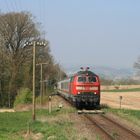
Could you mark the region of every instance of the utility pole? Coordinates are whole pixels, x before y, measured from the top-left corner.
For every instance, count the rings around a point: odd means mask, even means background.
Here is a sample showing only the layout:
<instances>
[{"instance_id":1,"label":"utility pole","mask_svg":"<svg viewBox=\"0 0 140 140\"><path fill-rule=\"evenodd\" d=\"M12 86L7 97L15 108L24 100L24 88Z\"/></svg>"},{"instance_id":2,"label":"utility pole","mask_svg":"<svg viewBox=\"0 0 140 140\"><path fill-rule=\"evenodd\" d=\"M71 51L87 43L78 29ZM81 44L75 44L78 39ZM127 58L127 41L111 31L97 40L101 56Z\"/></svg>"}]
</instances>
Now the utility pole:
<instances>
[{"instance_id":1,"label":"utility pole","mask_svg":"<svg viewBox=\"0 0 140 140\"><path fill-rule=\"evenodd\" d=\"M40 63L35 65L40 65L40 104L42 107L43 94L43 65L48 65L50 63Z\"/></svg>"},{"instance_id":2,"label":"utility pole","mask_svg":"<svg viewBox=\"0 0 140 140\"><path fill-rule=\"evenodd\" d=\"M36 54L36 43L34 40L33 45L33 90L32 88L33 92L32 103L33 104L32 113L32 119L35 120L35 116L36 118L35 113L35 70L36 60L36 56L35 58Z\"/></svg>"},{"instance_id":3,"label":"utility pole","mask_svg":"<svg viewBox=\"0 0 140 140\"><path fill-rule=\"evenodd\" d=\"M33 41L31 42L25 42L27 43L23 45L27 46L25 45L32 46L33 46L33 77L32 82L33 86L32 84L32 89L33 93L31 94L33 94L32 99L32 119L35 120L36 118L36 113L35 115L36 111L35 113L36 106L35 99L35 82L36 84L35 79L35 74L36 70L35 72L36 62L36 46L46 46L46 43L44 42Z\"/></svg>"}]
</instances>

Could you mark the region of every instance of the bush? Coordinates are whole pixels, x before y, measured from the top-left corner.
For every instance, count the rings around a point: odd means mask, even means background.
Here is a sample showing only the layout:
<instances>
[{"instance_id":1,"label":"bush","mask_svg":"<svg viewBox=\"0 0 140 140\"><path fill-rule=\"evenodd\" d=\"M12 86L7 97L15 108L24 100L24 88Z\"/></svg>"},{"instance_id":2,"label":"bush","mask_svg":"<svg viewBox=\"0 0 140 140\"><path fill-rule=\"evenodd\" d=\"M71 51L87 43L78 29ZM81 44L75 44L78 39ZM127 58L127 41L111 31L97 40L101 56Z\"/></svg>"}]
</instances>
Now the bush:
<instances>
[{"instance_id":1,"label":"bush","mask_svg":"<svg viewBox=\"0 0 140 140\"><path fill-rule=\"evenodd\" d=\"M18 93L18 95L17 95L14 103L14 107L15 107L20 104L28 104L32 102L32 91L28 88L21 88Z\"/></svg>"}]
</instances>

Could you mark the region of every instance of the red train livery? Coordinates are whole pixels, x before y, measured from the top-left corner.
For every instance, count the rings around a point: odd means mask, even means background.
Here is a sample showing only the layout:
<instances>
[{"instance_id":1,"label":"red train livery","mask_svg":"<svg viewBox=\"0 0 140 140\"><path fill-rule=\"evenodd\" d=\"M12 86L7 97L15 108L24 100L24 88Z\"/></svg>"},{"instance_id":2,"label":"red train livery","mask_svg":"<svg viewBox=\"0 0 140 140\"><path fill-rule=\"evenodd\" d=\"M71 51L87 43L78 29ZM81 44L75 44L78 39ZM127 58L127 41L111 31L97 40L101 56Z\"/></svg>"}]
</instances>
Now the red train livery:
<instances>
[{"instance_id":1,"label":"red train livery","mask_svg":"<svg viewBox=\"0 0 140 140\"><path fill-rule=\"evenodd\" d=\"M100 81L98 75L92 72L87 69L78 72L69 78L65 80L59 81L57 84L57 90L59 94L60 94L67 99L74 103L76 107L80 108L87 107L95 107L100 105Z\"/></svg>"}]
</instances>

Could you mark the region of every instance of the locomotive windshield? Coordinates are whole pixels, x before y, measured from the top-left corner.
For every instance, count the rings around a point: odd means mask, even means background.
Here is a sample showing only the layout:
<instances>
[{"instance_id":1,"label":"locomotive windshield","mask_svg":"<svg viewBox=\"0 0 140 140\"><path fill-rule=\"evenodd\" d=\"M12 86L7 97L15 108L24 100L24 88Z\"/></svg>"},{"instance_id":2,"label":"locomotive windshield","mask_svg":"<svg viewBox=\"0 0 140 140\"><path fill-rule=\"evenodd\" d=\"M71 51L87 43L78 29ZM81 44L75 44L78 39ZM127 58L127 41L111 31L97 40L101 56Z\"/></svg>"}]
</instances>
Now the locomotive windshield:
<instances>
[{"instance_id":1,"label":"locomotive windshield","mask_svg":"<svg viewBox=\"0 0 140 140\"><path fill-rule=\"evenodd\" d=\"M81 76L83 77L78 77L78 82L86 82L86 77L85 77Z\"/></svg>"},{"instance_id":2,"label":"locomotive windshield","mask_svg":"<svg viewBox=\"0 0 140 140\"><path fill-rule=\"evenodd\" d=\"M94 76L95 77L91 76L93 77L88 77L88 81L91 82L96 82L96 77Z\"/></svg>"},{"instance_id":3,"label":"locomotive windshield","mask_svg":"<svg viewBox=\"0 0 140 140\"><path fill-rule=\"evenodd\" d=\"M96 82L96 77L94 76L86 76L88 77L84 76L79 76L78 78L78 82Z\"/></svg>"}]
</instances>

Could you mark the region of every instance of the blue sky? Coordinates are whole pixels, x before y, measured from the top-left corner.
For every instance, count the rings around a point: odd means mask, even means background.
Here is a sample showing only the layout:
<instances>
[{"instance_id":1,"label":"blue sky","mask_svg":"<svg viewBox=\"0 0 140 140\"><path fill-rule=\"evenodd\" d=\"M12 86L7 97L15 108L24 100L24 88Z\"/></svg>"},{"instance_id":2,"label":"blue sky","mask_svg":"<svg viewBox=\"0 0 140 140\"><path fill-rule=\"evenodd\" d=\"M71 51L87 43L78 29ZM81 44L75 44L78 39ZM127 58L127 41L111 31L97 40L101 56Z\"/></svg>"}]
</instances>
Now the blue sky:
<instances>
[{"instance_id":1,"label":"blue sky","mask_svg":"<svg viewBox=\"0 0 140 140\"><path fill-rule=\"evenodd\" d=\"M54 57L56 61L60 63L63 67L70 66L74 66L78 65L85 66L89 65L96 66L106 66L118 68L122 68L133 67L133 64L137 59L140 54L140 0L27 0L0 0L0 9L2 12L17 11L29 11L36 17L36 21L43 23L41 27L46 33L46 37L50 42L51 50Z\"/></svg>"}]
</instances>

